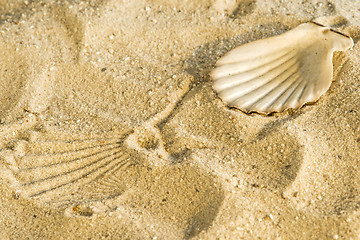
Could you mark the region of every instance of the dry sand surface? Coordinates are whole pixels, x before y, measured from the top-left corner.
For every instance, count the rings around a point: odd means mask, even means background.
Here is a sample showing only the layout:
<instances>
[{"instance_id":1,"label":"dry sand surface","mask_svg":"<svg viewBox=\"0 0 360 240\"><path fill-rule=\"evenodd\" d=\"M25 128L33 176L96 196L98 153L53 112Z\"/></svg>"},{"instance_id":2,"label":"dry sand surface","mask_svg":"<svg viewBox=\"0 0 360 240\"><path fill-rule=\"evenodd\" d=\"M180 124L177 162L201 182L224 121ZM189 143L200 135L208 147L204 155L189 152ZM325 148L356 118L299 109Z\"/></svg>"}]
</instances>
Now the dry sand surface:
<instances>
[{"instance_id":1,"label":"dry sand surface","mask_svg":"<svg viewBox=\"0 0 360 240\"><path fill-rule=\"evenodd\" d=\"M360 2L356 0L308 0L302 1L278 0L147 0L47 0L0 0L0 239L360 239L360 107L360 44ZM312 19L353 36L354 48L334 55L334 81L327 93L315 104L269 116L250 114L227 108L213 91L209 74L217 60L232 48L251 41L280 34Z\"/></svg>"}]
</instances>

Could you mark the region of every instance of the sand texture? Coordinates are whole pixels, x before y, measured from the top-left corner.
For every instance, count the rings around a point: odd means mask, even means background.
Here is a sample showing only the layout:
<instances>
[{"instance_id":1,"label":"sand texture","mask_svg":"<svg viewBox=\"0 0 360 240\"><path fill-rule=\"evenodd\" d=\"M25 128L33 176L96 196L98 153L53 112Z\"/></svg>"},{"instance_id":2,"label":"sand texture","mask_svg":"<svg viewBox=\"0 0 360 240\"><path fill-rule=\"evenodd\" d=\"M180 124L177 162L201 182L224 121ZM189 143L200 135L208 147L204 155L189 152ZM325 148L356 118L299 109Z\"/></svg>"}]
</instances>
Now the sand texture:
<instances>
[{"instance_id":1,"label":"sand texture","mask_svg":"<svg viewBox=\"0 0 360 240\"><path fill-rule=\"evenodd\" d=\"M235 0L89 0L49 1L25 0L0 1L0 239L360 239L360 56L360 2L355 0L307 0L303 1ZM334 55L334 80L328 92L315 103L301 108L271 115L249 114L227 107L214 92L209 74L217 60L231 49L248 42L280 34L312 19L350 35L355 41L354 48Z\"/></svg>"}]
</instances>

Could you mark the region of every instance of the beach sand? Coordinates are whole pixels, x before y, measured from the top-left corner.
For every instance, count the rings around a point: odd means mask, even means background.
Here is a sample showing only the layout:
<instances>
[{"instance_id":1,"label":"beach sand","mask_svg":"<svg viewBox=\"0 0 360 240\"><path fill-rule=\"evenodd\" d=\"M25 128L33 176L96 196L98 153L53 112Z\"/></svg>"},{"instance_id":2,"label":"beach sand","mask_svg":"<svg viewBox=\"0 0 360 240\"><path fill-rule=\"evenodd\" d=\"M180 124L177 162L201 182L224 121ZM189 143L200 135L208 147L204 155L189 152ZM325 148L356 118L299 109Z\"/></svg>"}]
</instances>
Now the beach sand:
<instances>
[{"instance_id":1,"label":"beach sand","mask_svg":"<svg viewBox=\"0 0 360 240\"><path fill-rule=\"evenodd\" d=\"M275 1L261 0L201 0L195 1L157 0L106 0L72 1L0 0L0 239L360 239L360 107L360 46L358 42L360 34L360 5L358 1L336 0ZM213 91L209 74L217 60L228 51L244 43L280 34L314 18L319 23L333 26L352 37L355 43L354 48L334 55L334 80L328 92L315 103L298 109L270 115L248 114L227 107Z\"/></svg>"}]
</instances>

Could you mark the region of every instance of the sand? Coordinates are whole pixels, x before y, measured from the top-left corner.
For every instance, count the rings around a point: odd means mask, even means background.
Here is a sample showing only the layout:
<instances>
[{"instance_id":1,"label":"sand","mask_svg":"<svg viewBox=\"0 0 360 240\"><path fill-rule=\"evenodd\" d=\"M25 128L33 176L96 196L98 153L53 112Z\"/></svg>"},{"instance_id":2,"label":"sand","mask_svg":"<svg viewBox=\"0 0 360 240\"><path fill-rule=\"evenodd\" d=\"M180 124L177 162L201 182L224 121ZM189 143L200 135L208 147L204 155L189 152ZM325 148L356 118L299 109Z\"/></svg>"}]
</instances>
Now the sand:
<instances>
[{"instance_id":1,"label":"sand","mask_svg":"<svg viewBox=\"0 0 360 240\"><path fill-rule=\"evenodd\" d=\"M360 149L360 91L359 2L343 0L272 1L264 0L214 0L180 1L171 0L43 1L0 0L0 239L360 239ZM212 89L209 74L217 60L229 50L241 44L282 33L313 19L353 36L354 48L334 55L334 81L329 90L318 102L301 108L271 115L249 114L226 107Z\"/></svg>"}]
</instances>

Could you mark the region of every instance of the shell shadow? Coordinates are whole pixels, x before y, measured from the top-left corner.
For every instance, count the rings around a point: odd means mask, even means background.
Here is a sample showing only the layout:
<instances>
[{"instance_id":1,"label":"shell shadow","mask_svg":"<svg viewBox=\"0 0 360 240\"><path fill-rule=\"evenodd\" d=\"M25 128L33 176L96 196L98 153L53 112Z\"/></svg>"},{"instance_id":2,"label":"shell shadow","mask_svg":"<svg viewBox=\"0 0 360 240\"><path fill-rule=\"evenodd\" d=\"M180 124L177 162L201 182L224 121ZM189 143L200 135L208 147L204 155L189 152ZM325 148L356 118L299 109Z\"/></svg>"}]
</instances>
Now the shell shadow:
<instances>
[{"instance_id":1,"label":"shell shadow","mask_svg":"<svg viewBox=\"0 0 360 240\"><path fill-rule=\"evenodd\" d=\"M193 52L192 56L184 61L185 65L185 71L187 72L195 78L194 84L198 85L203 84L209 81L209 73L213 68L217 60L227 52L236 47L243 44L260 39L265 38L271 37L283 32L290 30L291 29L287 26L278 22L275 23L259 25L255 27L250 31L246 32L241 35L235 36L231 38L225 39L219 39L200 46Z\"/></svg>"}]
</instances>

